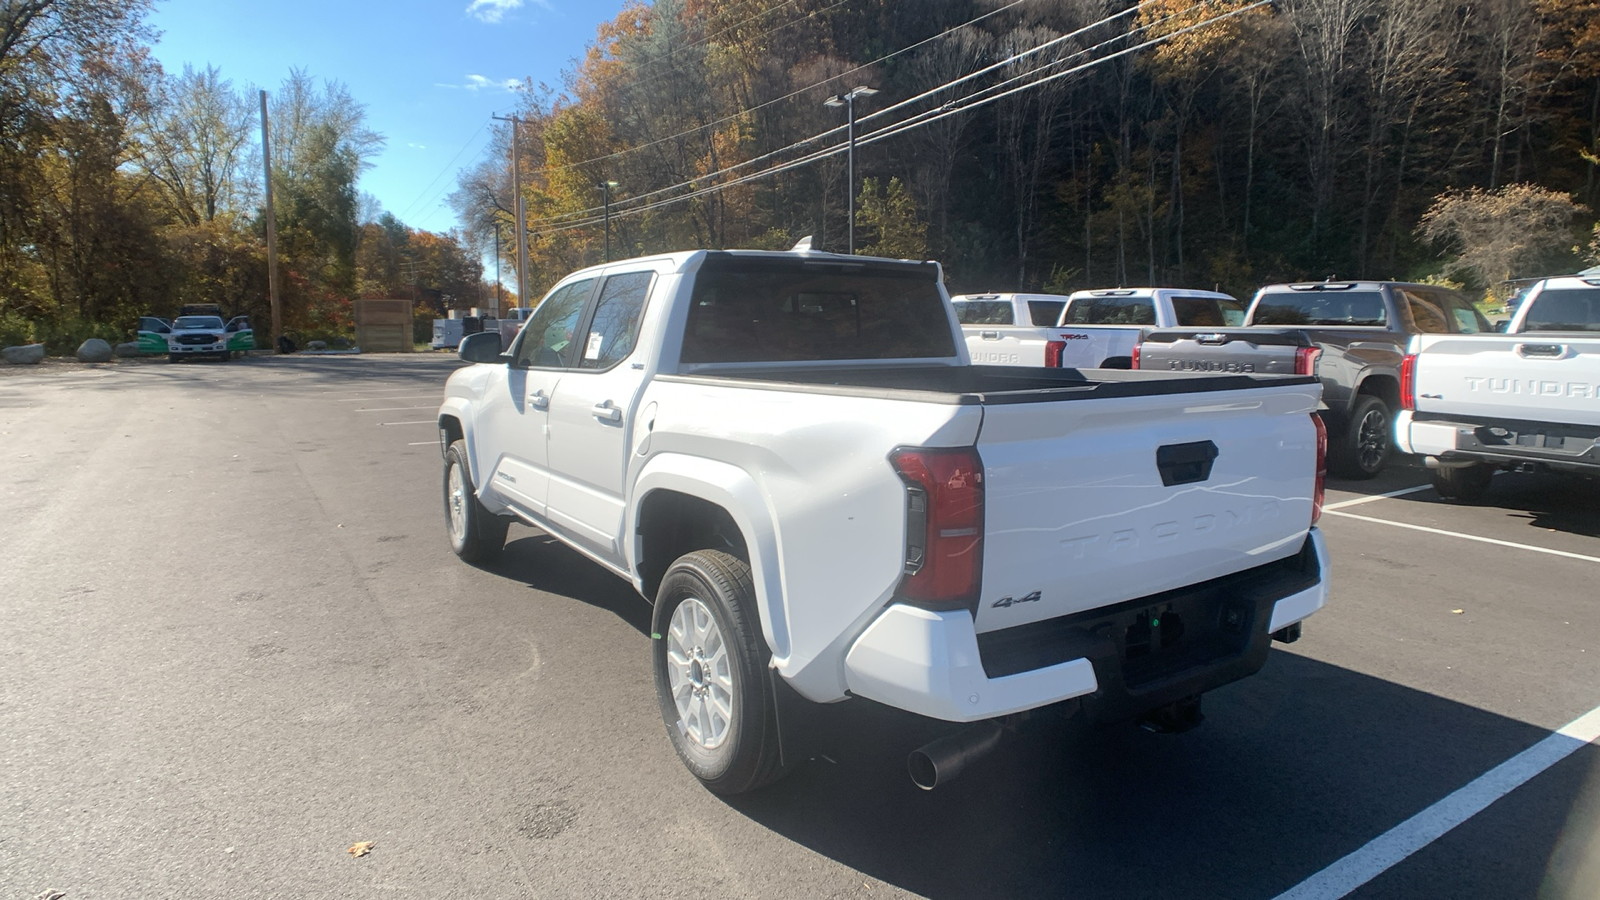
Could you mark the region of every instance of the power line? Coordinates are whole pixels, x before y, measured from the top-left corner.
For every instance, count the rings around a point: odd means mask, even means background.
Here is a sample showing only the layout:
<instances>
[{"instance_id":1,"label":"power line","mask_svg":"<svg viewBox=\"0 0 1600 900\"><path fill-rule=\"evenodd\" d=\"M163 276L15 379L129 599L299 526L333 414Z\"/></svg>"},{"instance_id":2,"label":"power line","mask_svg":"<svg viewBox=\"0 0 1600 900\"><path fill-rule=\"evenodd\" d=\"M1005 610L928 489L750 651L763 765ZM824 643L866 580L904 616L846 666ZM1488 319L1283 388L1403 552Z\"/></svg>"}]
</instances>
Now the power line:
<instances>
[{"instance_id":1,"label":"power line","mask_svg":"<svg viewBox=\"0 0 1600 900\"><path fill-rule=\"evenodd\" d=\"M906 120L888 125L857 139L857 144L878 142L941 119L977 108L1039 85L1082 72L1120 57L1167 42L1179 36L1272 3L1275 0L1257 0L1251 4L1204 20L1150 40L977 101L953 108L951 104ZM618 218L692 199L794 169L846 151L846 145L839 144L811 153L806 156L737 178L726 183L697 189L678 197L620 211L613 209L612 218ZM600 221L592 217L584 220L557 224L540 230L546 233L589 227ZM1021 77L1042 71L1061 62L1057 61L1039 67Z\"/></svg>"},{"instance_id":2,"label":"power line","mask_svg":"<svg viewBox=\"0 0 1600 900\"><path fill-rule=\"evenodd\" d=\"M449 170L456 161L477 138L487 126L490 120L486 119L450 160L419 194L398 218L403 219L429 191Z\"/></svg>"},{"instance_id":3,"label":"power line","mask_svg":"<svg viewBox=\"0 0 1600 900\"><path fill-rule=\"evenodd\" d=\"M941 39L1030 0L1012 0L1004 5L930 37L857 66L837 75L814 83L772 100L767 101L684 131L602 156L558 166L545 166L545 172L558 172L599 162L609 161L730 122L768 107L794 98L835 81L841 80L873 66Z\"/></svg>"},{"instance_id":4,"label":"power line","mask_svg":"<svg viewBox=\"0 0 1600 900\"><path fill-rule=\"evenodd\" d=\"M992 71L1108 24L1158 0L1143 0L1139 4L1096 21L1079 29L1013 55L1004 60L935 87L862 118L858 122L869 121ZM698 181L740 170L825 139L845 130L845 126L837 126L789 145L732 165L699 179L695 179L626 198L616 204L623 206L686 187L691 187ZM1098 44L1049 63L1046 67L1082 56L1204 6L1205 0L1199 1L1184 10L1115 36ZM557 223L572 216L591 216L600 209L594 207L547 217L529 224Z\"/></svg>"}]
</instances>

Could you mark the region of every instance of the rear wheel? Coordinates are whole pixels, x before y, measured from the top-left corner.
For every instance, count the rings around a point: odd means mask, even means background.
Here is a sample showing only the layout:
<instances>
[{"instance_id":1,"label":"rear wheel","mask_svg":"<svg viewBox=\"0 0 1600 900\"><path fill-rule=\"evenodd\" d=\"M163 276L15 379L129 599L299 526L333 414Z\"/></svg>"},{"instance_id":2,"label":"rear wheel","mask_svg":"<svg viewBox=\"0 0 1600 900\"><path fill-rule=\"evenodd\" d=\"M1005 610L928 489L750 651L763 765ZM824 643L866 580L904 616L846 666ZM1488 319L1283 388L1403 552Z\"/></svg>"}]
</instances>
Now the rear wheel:
<instances>
[{"instance_id":1,"label":"rear wheel","mask_svg":"<svg viewBox=\"0 0 1600 900\"><path fill-rule=\"evenodd\" d=\"M503 549L509 522L488 512L477 498L468 465L465 443L459 440L452 443L447 450L444 477L444 505L447 530L452 550L466 562L482 562L497 556Z\"/></svg>"},{"instance_id":2,"label":"rear wheel","mask_svg":"<svg viewBox=\"0 0 1600 900\"><path fill-rule=\"evenodd\" d=\"M1349 479L1365 480L1376 476L1383 468L1392 447L1392 417L1389 409L1381 398L1371 395L1361 395L1356 401L1344 433L1330 447L1330 469L1333 474Z\"/></svg>"},{"instance_id":3,"label":"rear wheel","mask_svg":"<svg viewBox=\"0 0 1600 900\"><path fill-rule=\"evenodd\" d=\"M1494 466L1482 463L1472 465L1432 469L1430 474L1433 487L1440 498L1453 503L1473 503L1479 500L1489 487L1495 470Z\"/></svg>"},{"instance_id":4,"label":"rear wheel","mask_svg":"<svg viewBox=\"0 0 1600 900\"><path fill-rule=\"evenodd\" d=\"M781 777L776 711L765 681L769 654L761 636L749 564L725 552L704 550L681 556L663 577L656 601L667 627L653 645L653 666L660 709L674 747L686 767L712 792L723 795L743 794Z\"/></svg>"},{"instance_id":5,"label":"rear wheel","mask_svg":"<svg viewBox=\"0 0 1600 900\"><path fill-rule=\"evenodd\" d=\"M177 363L180 358L180 354L170 353L168 355L169 363Z\"/></svg>"}]
</instances>

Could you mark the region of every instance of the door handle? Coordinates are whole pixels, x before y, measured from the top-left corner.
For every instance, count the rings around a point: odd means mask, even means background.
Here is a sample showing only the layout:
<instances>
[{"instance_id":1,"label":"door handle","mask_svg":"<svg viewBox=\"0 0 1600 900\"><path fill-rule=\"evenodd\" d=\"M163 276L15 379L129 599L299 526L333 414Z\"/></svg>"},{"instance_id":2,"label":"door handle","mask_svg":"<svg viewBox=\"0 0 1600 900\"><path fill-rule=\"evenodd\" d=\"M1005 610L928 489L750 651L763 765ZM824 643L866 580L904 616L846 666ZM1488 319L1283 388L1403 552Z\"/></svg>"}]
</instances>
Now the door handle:
<instances>
[{"instance_id":1,"label":"door handle","mask_svg":"<svg viewBox=\"0 0 1600 900\"><path fill-rule=\"evenodd\" d=\"M612 405L610 400L608 400L594 406L592 409L592 414L603 421L612 422L620 422L622 418L622 410Z\"/></svg>"},{"instance_id":2,"label":"door handle","mask_svg":"<svg viewBox=\"0 0 1600 900\"><path fill-rule=\"evenodd\" d=\"M529 396L530 405L537 409L547 409L549 404L549 397L541 390L536 391Z\"/></svg>"},{"instance_id":3,"label":"door handle","mask_svg":"<svg viewBox=\"0 0 1600 900\"><path fill-rule=\"evenodd\" d=\"M1516 349L1519 355L1525 358L1560 358L1565 355L1566 349L1564 345L1558 344L1519 344Z\"/></svg>"}]
</instances>

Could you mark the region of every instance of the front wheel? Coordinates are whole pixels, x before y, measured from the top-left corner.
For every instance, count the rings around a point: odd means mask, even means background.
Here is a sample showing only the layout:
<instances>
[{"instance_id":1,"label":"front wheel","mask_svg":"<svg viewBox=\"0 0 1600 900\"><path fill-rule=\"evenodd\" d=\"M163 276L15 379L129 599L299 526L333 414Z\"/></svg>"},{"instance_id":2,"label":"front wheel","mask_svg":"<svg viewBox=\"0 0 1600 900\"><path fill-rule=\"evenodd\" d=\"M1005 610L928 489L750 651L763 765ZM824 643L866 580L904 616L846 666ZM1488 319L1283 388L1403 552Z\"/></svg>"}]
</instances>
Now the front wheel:
<instances>
[{"instance_id":1,"label":"front wheel","mask_svg":"<svg viewBox=\"0 0 1600 900\"><path fill-rule=\"evenodd\" d=\"M1473 503L1479 500L1489 487L1496 467L1489 464L1478 463L1466 466L1433 468L1430 473L1432 485L1441 499L1454 503Z\"/></svg>"},{"instance_id":2,"label":"front wheel","mask_svg":"<svg viewBox=\"0 0 1600 900\"><path fill-rule=\"evenodd\" d=\"M497 556L503 549L509 523L486 510L478 499L467 462L467 453L464 441L459 440L452 443L447 450L444 478L444 505L447 530L452 549L463 561L482 562Z\"/></svg>"},{"instance_id":3,"label":"front wheel","mask_svg":"<svg viewBox=\"0 0 1600 900\"><path fill-rule=\"evenodd\" d=\"M749 564L723 551L702 550L681 556L664 575L656 601L667 628L653 643L653 666L660 709L672 743L684 764L710 791L722 795L742 794L765 785L781 776L776 712L764 678L769 654L761 636Z\"/></svg>"},{"instance_id":4,"label":"front wheel","mask_svg":"<svg viewBox=\"0 0 1600 900\"><path fill-rule=\"evenodd\" d=\"M1389 409L1381 398L1371 395L1361 395L1352 409L1345 431L1330 447L1330 472L1344 478L1359 480L1371 479L1381 472L1392 448L1392 417Z\"/></svg>"}]
</instances>

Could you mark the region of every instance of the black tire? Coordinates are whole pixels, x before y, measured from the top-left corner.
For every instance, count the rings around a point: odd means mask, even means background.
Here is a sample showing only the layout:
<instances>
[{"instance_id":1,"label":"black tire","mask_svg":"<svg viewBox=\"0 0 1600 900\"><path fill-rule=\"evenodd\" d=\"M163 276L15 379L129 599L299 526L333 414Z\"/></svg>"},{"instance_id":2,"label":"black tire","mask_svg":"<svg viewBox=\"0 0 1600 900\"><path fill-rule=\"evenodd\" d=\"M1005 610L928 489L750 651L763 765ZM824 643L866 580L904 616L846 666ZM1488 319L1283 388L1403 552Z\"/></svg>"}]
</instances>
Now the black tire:
<instances>
[{"instance_id":1,"label":"black tire","mask_svg":"<svg viewBox=\"0 0 1600 900\"><path fill-rule=\"evenodd\" d=\"M1329 463L1330 473L1343 478L1357 480L1371 479L1381 472L1393 448L1392 441L1393 418L1388 406L1381 398L1371 395L1360 395L1356 400L1343 433L1330 442Z\"/></svg>"},{"instance_id":2,"label":"black tire","mask_svg":"<svg viewBox=\"0 0 1600 900\"><path fill-rule=\"evenodd\" d=\"M1468 466L1430 469L1430 478L1435 491L1441 499L1454 503L1468 504L1477 502L1489 488L1495 469L1492 464L1478 463Z\"/></svg>"},{"instance_id":3,"label":"black tire","mask_svg":"<svg viewBox=\"0 0 1600 900\"><path fill-rule=\"evenodd\" d=\"M223 351L218 355L219 361L227 362L231 360L231 351Z\"/></svg>"},{"instance_id":4,"label":"black tire","mask_svg":"<svg viewBox=\"0 0 1600 900\"><path fill-rule=\"evenodd\" d=\"M180 358L179 354L175 354L169 353L168 356L169 363L178 363Z\"/></svg>"},{"instance_id":5,"label":"black tire","mask_svg":"<svg viewBox=\"0 0 1600 900\"><path fill-rule=\"evenodd\" d=\"M484 562L498 556L504 547L509 521L491 514L477 499L464 441L456 440L447 449L443 481L445 518L450 546L459 558L470 563ZM453 477L459 477L459 482L453 485Z\"/></svg>"},{"instance_id":6,"label":"black tire","mask_svg":"<svg viewBox=\"0 0 1600 900\"><path fill-rule=\"evenodd\" d=\"M653 641L653 669L661 713L674 748L687 768L713 793L726 796L747 793L782 777L776 712L766 678L770 653L762 638L749 564L723 551L703 550L686 554L673 563L663 578L656 599L662 624L659 639ZM726 653L726 669L717 664L716 648L691 647L695 634L677 630L679 606L694 600L710 615ZM722 732L710 735L715 742L698 740L690 732L696 727L679 711L679 693L691 708L698 703L709 711L713 707L717 683L729 685ZM700 681L690 679L698 657L711 663L698 670ZM684 620L693 620L694 612L686 608ZM716 674L721 670L730 681L719 681ZM690 651L676 658L671 655L678 649ZM673 672L679 673L675 689Z\"/></svg>"}]
</instances>

